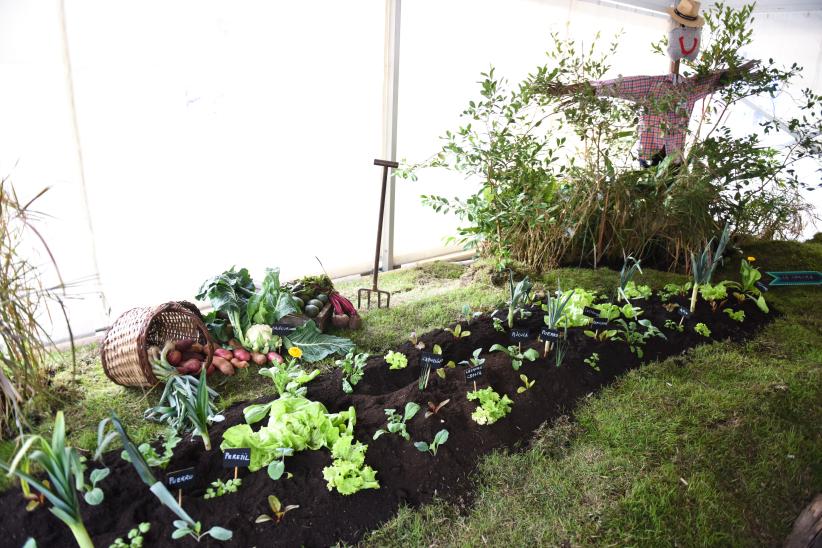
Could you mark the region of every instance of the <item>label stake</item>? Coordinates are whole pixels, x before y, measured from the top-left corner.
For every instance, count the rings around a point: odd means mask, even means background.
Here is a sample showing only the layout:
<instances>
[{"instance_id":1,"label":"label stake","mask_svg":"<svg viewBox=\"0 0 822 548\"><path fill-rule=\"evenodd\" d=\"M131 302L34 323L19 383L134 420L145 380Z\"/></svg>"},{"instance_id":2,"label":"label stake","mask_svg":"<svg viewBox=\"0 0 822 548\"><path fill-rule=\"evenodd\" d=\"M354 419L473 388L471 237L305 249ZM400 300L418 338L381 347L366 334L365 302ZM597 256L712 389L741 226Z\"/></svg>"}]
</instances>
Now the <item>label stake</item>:
<instances>
[{"instance_id":1,"label":"label stake","mask_svg":"<svg viewBox=\"0 0 822 548\"><path fill-rule=\"evenodd\" d=\"M237 480L238 478L238 467L235 466L234 469L234 480Z\"/></svg>"},{"instance_id":2,"label":"label stake","mask_svg":"<svg viewBox=\"0 0 822 548\"><path fill-rule=\"evenodd\" d=\"M178 505L182 506L182 489L178 489Z\"/></svg>"}]
</instances>

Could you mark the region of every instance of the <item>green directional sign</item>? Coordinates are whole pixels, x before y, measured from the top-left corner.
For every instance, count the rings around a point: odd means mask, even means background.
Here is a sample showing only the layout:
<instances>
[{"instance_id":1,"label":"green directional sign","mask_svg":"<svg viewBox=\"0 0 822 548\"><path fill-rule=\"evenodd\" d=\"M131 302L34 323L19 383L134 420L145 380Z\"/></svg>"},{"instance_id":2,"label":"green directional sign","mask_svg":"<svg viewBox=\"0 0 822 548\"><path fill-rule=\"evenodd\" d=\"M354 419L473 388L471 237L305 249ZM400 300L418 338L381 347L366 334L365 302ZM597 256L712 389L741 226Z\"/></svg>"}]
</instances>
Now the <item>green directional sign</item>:
<instances>
[{"instance_id":1,"label":"green directional sign","mask_svg":"<svg viewBox=\"0 0 822 548\"><path fill-rule=\"evenodd\" d=\"M773 278L768 285L772 286L821 285L822 283L822 272L816 271L790 271L786 272L765 272Z\"/></svg>"}]
</instances>

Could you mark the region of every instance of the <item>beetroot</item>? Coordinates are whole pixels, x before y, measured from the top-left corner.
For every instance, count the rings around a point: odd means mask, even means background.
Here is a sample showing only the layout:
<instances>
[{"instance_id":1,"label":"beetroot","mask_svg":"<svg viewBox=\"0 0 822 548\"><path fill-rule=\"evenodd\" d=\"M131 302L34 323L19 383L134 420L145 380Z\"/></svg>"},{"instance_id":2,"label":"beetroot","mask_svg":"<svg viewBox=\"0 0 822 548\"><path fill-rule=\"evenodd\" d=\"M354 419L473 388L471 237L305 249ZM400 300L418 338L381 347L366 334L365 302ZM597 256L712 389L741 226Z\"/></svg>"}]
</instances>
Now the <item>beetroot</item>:
<instances>
[{"instance_id":1,"label":"beetroot","mask_svg":"<svg viewBox=\"0 0 822 548\"><path fill-rule=\"evenodd\" d=\"M343 329L349 327L350 319L347 314L334 314L332 317L332 323L335 327Z\"/></svg>"}]
</instances>

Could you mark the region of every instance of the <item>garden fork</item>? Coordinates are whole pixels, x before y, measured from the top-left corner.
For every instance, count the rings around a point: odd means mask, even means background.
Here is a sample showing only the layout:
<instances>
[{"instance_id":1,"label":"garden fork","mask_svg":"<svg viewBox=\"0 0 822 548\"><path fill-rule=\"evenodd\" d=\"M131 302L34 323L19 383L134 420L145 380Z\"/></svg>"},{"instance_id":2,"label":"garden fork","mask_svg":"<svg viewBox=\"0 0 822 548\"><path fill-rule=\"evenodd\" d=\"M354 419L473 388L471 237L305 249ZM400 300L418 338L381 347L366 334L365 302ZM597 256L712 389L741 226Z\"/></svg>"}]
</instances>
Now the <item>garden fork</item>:
<instances>
[{"instance_id":1,"label":"garden fork","mask_svg":"<svg viewBox=\"0 0 822 548\"><path fill-rule=\"evenodd\" d=\"M358 290L358 308L361 308L361 303L364 296L367 301L367 307L370 308L371 304L372 294L376 294L377 308L383 308L382 299L385 295L385 308L390 307L390 298L391 294L387 291L378 289L378 280L381 244L381 240L388 173L389 168L397 168L399 164L391 161L375 159L373 165L378 165L383 167L383 172L378 224L376 247L374 261L372 288L362 288Z\"/></svg>"}]
</instances>

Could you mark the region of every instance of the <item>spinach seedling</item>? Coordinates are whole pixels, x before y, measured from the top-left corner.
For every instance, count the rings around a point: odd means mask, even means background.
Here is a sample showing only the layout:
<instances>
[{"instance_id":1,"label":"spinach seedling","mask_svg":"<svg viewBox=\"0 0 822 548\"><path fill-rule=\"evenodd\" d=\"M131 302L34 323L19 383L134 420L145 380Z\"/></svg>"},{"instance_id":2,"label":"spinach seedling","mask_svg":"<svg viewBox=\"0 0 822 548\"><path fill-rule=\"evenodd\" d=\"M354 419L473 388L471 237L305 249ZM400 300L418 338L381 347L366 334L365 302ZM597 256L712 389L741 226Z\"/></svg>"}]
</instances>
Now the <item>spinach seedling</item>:
<instances>
[{"instance_id":1,"label":"spinach seedling","mask_svg":"<svg viewBox=\"0 0 822 548\"><path fill-rule=\"evenodd\" d=\"M523 385L517 388L517 393L519 394L523 393L531 388L535 385L536 381L534 380L529 380L527 376L523 374L518 375L523 383Z\"/></svg>"},{"instance_id":2,"label":"spinach seedling","mask_svg":"<svg viewBox=\"0 0 822 548\"><path fill-rule=\"evenodd\" d=\"M421 452L429 452L434 456L436 456L439 447L448 441L449 434L448 430L443 429L438 431L430 444L424 441L420 441L413 443L416 449Z\"/></svg>"},{"instance_id":3,"label":"spinach seedling","mask_svg":"<svg viewBox=\"0 0 822 548\"><path fill-rule=\"evenodd\" d=\"M681 324L669 319L666 319L664 323L664 327L668 329L680 332L684 332L684 326Z\"/></svg>"},{"instance_id":4,"label":"spinach seedling","mask_svg":"<svg viewBox=\"0 0 822 548\"><path fill-rule=\"evenodd\" d=\"M255 519L255 523L262 523L272 521L279 524L287 512L300 508L299 505L291 505L283 506L280 500L275 495L269 495L268 500L269 507L271 510L271 515L267 514L262 514Z\"/></svg>"},{"instance_id":5,"label":"spinach seedling","mask_svg":"<svg viewBox=\"0 0 822 548\"><path fill-rule=\"evenodd\" d=\"M463 330L461 324L457 323L454 328L444 328L444 330L452 335L456 339L465 338L470 336L471 332L467 330Z\"/></svg>"},{"instance_id":6,"label":"spinach seedling","mask_svg":"<svg viewBox=\"0 0 822 548\"><path fill-rule=\"evenodd\" d=\"M378 439L381 435L388 433L396 434L410 442L410 435L407 431L406 426L407 421L414 417L420 409L420 406L414 402L406 403L404 411L402 415L398 414L396 409L385 409L384 411L387 417L387 430L379 429L373 435L374 440Z\"/></svg>"},{"instance_id":7,"label":"spinach seedling","mask_svg":"<svg viewBox=\"0 0 822 548\"><path fill-rule=\"evenodd\" d=\"M477 367L484 364L486 360L484 358L480 358L480 354L482 353L483 348L477 348L472 352L472 357L467 360L460 361L460 365L464 365L473 367Z\"/></svg>"},{"instance_id":8,"label":"spinach seedling","mask_svg":"<svg viewBox=\"0 0 822 548\"><path fill-rule=\"evenodd\" d=\"M437 404L433 402L428 401L428 409L425 413L425 417L426 419L432 416L437 414L442 408L450 402L450 399L447 399Z\"/></svg>"},{"instance_id":9,"label":"spinach seedling","mask_svg":"<svg viewBox=\"0 0 822 548\"><path fill-rule=\"evenodd\" d=\"M499 344L494 344L489 350L489 352L499 351L505 353L512 361L512 366L514 370L518 370L522 365L523 361L527 360L532 362L536 360L539 356L537 351L531 348L528 349L523 352L517 345L513 345L506 347Z\"/></svg>"}]
</instances>

